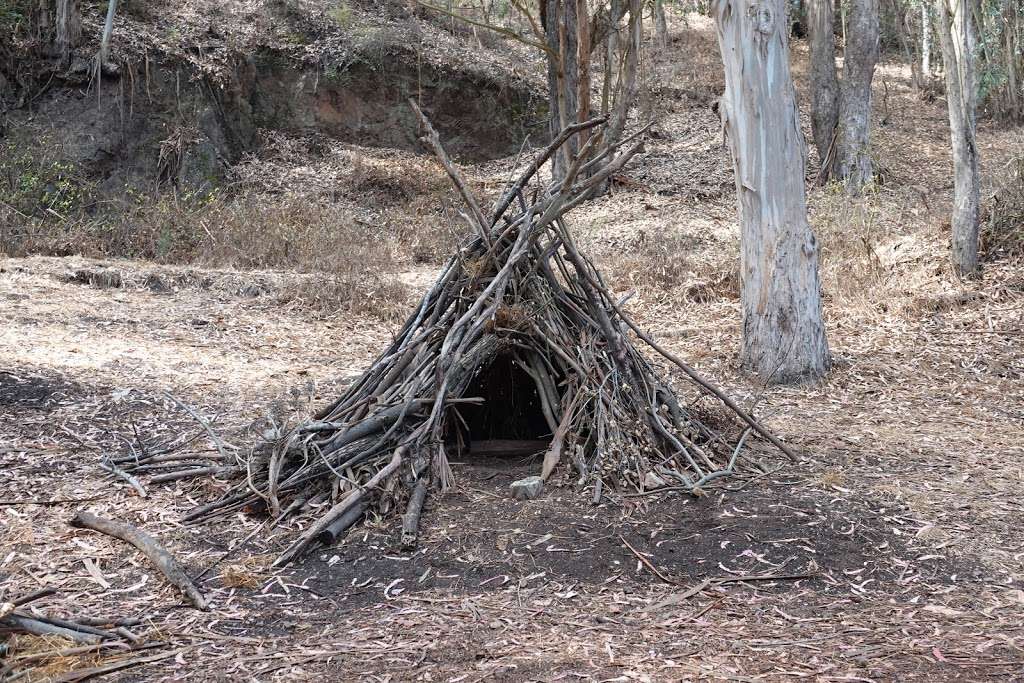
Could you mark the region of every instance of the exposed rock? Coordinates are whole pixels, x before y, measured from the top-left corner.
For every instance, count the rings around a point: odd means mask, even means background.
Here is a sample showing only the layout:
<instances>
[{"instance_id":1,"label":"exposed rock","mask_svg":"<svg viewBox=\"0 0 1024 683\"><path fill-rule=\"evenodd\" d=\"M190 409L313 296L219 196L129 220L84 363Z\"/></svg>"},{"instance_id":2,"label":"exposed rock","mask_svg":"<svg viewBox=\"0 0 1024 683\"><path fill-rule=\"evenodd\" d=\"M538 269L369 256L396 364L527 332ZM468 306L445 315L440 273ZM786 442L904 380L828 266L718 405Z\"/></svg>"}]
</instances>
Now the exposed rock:
<instances>
[{"instance_id":1,"label":"exposed rock","mask_svg":"<svg viewBox=\"0 0 1024 683\"><path fill-rule=\"evenodd\" d=\"M644 482L644 490L653 490L664 487L666 486L666 482L658 475L653 472L649 472L645 475Z\"/></svg>"},{"instance_id":2,"label":"exposed rock","mask_svg":"<svg viewBox=\"0 0 1024 683\"><path fill-rule=\"evenodd\" d=\"M544 483L541 477L537 476L531 476L513 482L510 486L512 497L518 500L531 500L537 498L543 490Z\"/></svg>"}]
</instances>

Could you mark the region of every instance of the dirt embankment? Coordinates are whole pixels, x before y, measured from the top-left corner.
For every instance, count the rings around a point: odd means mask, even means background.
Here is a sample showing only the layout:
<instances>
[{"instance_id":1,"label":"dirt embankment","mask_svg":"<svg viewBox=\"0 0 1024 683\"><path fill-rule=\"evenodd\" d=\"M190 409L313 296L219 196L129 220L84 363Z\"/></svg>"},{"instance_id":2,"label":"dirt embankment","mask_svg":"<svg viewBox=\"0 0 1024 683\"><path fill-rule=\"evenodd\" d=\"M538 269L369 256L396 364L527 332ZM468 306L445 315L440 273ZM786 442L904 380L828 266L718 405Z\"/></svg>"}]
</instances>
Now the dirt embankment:
<instances>
[{"instance_id":1,"label":"dirt embankment","mask_svg":"<svg viewBox=\"0 0 1024 683\"><path fill-rule=\"evenodd\" d=\"M60 59L40 41L22 40L0 62L0 105L6 116L5 134L0 140L6 181L0 184L0 195L12 220L87 221L106 211L120 210L126 198L138 204L160 193L186 197L233 190L232 168L242 159L274 152L275 134L317 139L325 154L339 145L417 150L417 128L406 101L415 97L432 119L454 156L475 162L514 154L527 136L543 138L544 95L532 73L515 69L515 55L480 42L471 58L458 37L398 3L257 3L259 7L203 2L156 9L130 5L118 11L110 59L96 76L91 67L102 20L99 7L83 6L82 39L66 59Z\"/></svg>"}]
</instances>

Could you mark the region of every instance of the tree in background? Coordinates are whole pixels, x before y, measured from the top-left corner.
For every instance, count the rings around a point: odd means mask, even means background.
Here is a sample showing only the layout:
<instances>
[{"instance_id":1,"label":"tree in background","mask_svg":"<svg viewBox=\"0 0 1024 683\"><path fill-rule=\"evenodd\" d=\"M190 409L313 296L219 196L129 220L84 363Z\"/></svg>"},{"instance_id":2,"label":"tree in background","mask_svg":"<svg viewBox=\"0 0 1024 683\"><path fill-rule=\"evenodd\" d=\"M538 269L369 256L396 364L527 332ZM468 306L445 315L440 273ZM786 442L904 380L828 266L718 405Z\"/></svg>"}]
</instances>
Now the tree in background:
<instances>
[{"instance_id":1,"label":"tree in background","mask_svg":"<svg viewBox=\"0 0 1024 683\"><path fill-rule=\"evenodd\" d=\"M550 134L552 138L569 125L587 120L590 116L590 23L586 0L542 0L540 16L547 47ZM574 136L558 151L553 160L553 177L562 178L584 142L580 136Z\"/></svg>"},{"instance_id":2,"label":"tree in background","mask_svg":"<svg viewBox=\"0 0 1024 683\"><path fill-rule=\"evenodd\" d=\"M81 36L81 15L77 0L56 0L55 23L55 46L62 63L66 64L70 58L70 52Z\"/></svg>"},{"instance_id":3,"label":"tree in background","mask_svg":"<svg viewBox=\"0 0 1024 683\"><path fill-rule=\"evenodd\" d=\"M807 219L804 177L805 168L804 141L799 122L788 58L787 27L784 0L713 0L712 6L725 73L725 89L719 109L734 164L741 228L742 367L768 382L779 383L823 376L829 366L830 360L822 314L817 245Z\"/></svg>"},{"instance_id":4,"label":"tree in background","mask_svg":"<svg viewBox=\"0 0 1024 683\"><path fill-rule=\"evenodd\" d=\"M879 54L879 0L849 0L849 16L843 21L844 51L843 79L838 83L835 70L834 10L830 0L810 0L808 7L808 25L811 48L811 106L814 141L821 160L821 181L833 178L843 181L851 194L858 194L871 179L873 172L870 145L871 84Z\"/></svg>"},{"instance_id":5,"label":"tree in background","mask_svg":"<svg viewBox=\"0 0 1024 683\"><path fill-rule=\"evenodd\" d=\"M870 151L871 105L871 86L875 68L879 55L879 0L849 0L850 10L846 33L848 41L844 47L844 69L840 92L834 175L838 179L844 181L850 193L859 193L872 177L872 161Z\"/></svg>"},{"instance_id":6,"label":"tree in background","mask_svg":"<svg viewBox=\"0 0 1024 683\"><path fill-rule=\"evenodd\" d=\"M981 105L985 113L997 118L1013 121L1024 121L1024 9L1019 0L978 0L972 5L978 45L976 53L979 95Z\"/></svg>"},{"instance_id":7,"label":"tree in background","mask_svg":"<svg viewBox=\"0 0 1024 683\"><path fill-rule=\"evenodd\" d=\"M807 0L805 4L807 13L809 45L810 49L811 117L813 141L823 164L829 157L829 152L838 122L839 110L839 86L835 63L834 8L833 0Z\"/></svg>"},{"instance_id":8,"label":"tree in background","mask_svg":"<svg viewBox=\"0 0 1024 683\"><path fill-rule=\"evenodd\" d=\"M936 0L939 23L939 39L944 62L954 175L954 205L951 219L952 233L952 260L954 271L960 277L974 277L980 272L978 252L980 222L979 203L980 185L976 139L977 88L975 74L975 58L976 42L972 12L967 0Z\"/></svg>"},{"instance_id":9,"label":"tree in background","mask_svg":"<svg viewBox=\"0 0 1024 683\"><path fill-rule=\"evenodd\" d=\"M499 26L493 23L487 5L482 5L481 20L472 19L469 7L458 12L422 2L423 7L502 34L539 49L546 57L549 98L549 133L552 138L569 125L585 121L599 113L609 117L602 143L607 148L622 139L630 111L639 94L640 84L638 78L643 32L642 18L644 5L642 0L540 0L536 15L524 0L511 0L512 17L518 17L520 25ZM553 178L563 177L571 162L587 142L590 131L586 130L574 135L554 156L552 170ZM592 85L592 63L595 53L604 57L603 79L599 112L591 101ZM589 168L590 173L596 173L604 166L598 162ZM598 187L596 193L604 192L604 187ZM596 147L591 151L597 154L601 150Z\"/></svg>"}]
</instances>

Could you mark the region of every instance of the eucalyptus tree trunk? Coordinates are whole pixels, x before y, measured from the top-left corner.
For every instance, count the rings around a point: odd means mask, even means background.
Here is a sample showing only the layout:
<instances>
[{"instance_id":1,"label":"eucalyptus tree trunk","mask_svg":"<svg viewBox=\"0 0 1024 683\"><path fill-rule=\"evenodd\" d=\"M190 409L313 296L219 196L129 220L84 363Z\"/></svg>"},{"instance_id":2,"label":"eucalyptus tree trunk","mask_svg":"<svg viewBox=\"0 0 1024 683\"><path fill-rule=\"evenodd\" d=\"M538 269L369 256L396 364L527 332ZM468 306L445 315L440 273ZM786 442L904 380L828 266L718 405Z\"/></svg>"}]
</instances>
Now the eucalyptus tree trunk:
<instances>
[{"instance_id":1,"label":"eucalyptus tree trunk","mask_svg":"<svg viewBox=\"0 0 1024 683\"><path fill-rule=\"evenodd\" d=\"M879 54L879 0L851 0L847 41L844 51L844 71L841 86L834 175L845 182L848 192L857 195L872 177L872 163L870 150L871 90L872 79Z\"/></svg>"},{"instance_id":2,"label":"eucalyptus tree trunk","mask_svg":"<svg viewBox=\"0 0 1024 683\"><path fill-rule=\"evenodd\" d=\"M837 125L839 112L839 87L835 63L834 16L833 0L807 0L808 35L810 44L811 114L812 132L814 143L824 169L829 158L829 151Z\"/></svg>"},{"instance_id":3,"label":"eucalyptus tree trunk","mask_svg":"<svg viewBox=\"0 0 1024 683\"><path fill-rule=\"evenodd\" d=\"M627 123L630 107L636 99L639 89L637 73L643 35L642 20L642 0L627 0L624 7L628 12L627 34L624 41L620 36L617 42L619 53L613 56L612 67L616 72L613 103L610 111L606 135L610 144L614 144L621 139Z\"/></svg>"},{"instance_id":4,"label":"eucalyptus tree trunk","mask_svg":"<svg viewBox=\"0 0 1024 683\"><path fill-rule=\"evenodd\" d=\"M952 233L952 262L955 274L962 277L975 277L980 271L978 248L980 222L979 207L979 163L976 142L976 117L977 95L974 58L976 44L971 7L966 0L937 0L939 21L939 38L943 56L949 117L954 176L954 205L951 219Z\"/></svg>"},{"instance_id":5,"label":"eucalyptus tree trunk","mask_svg":"<svg viewBox=\"0 0 1024 683\"><path fill-rule=\"evenodd\" d=\"M55 27L55 46L60 58L61 62L66 64L70 56L70 50L78 41L81 35L81 17L77 0L56 0Z\"/></svg>"},{"instance_id":6,"label":"eucalyptus tree trunk","mask_svg":"<svg viewBox=\"0 0 1024 683\"><path fill-rule=\"evenodd\" d=\"M117 0L109 0L104 26L99 54L99 61L101 64L107 61L109 54L110 41L112 35L113 25L117 4Z\"/></svg>"},{"instance_id":7,"label":"eucalyptus tree trunk","mask_svg":"<svg viewBox=\"0 0 1024 683\"><path fill-rule=\"evenodd\" d=\"M654 17L657 46L663 49L668 47L668 33L666 13L664 5L664 0L655 0L653 13Z\"/></svg>"},{"instance_id":8,"label":"eucalyptus tree trunk","mask_svg":"<svg viewBox=\"0 0 1024 683\"><path fill-rule=\"evenodd\" d=\"M543 0L541 16L548 48L548 73L550 124L550 132L553 139L567 125L588 119L590 115L590 23L586 0ZM584 141L580 135L575 135L561 148L553 159L553 178L562 178Z\"/></svg>"},{"instance_id":9,"label":"eucalyptus tree trunk","mask_svg":"<svg viewBox=\"0 0 1024 683\"><path fill-rule=\"evenodd\" d=\"M827 371L830 361L822 315L817 244L807 219L804 177L805 168L804 141L799 122L788 58L787 25L784 0L711 0L725 73L725 89L720 106L723 126L733 160L741 226L742 367L767 382L780 383L819 377Z\"/></svg>"},{"instance_id":10,"label":"eucalyptus tree trunk","mask_svg":"<svg viewBox=\"0 0 1024 683\"><path fill-rule=\"evenodd\" d=\"M923 78L927 79L931 73L931 16L929 3L926 1L921 3L921 70Z\"/></svg>"}]
</instances>

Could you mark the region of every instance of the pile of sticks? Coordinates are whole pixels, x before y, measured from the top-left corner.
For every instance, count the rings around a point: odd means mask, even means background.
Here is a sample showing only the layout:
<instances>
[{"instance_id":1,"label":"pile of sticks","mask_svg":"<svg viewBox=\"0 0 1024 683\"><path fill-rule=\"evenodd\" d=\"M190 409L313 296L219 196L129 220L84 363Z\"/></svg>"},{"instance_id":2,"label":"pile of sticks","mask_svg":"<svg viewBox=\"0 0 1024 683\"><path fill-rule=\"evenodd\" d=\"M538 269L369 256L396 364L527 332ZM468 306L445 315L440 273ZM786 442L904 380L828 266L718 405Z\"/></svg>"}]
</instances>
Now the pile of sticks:
<instances>
[{"instance_id":1,"label":"pile of sticks","mask_svg":"<svg viewBox=\"0 0 1024 683\"><path fill-rule=\"evenodd\" d=\"M137 643L141 638L130 631L129 627L141 624L141 620L94 617L82 617L75 620L61 619L47 615L36 609L29 607L30 603L55 594L57 588L47 587L26 595L15 598L9 602L0 603L0 635L10 633L26 633L34 635L59 637L81 646L93 646L104 642L115 643ZM91 649L84 647L83 652Z\"/></svg>"},{"instance_id":2,"label":"pile of sticks","mask_svg":"<svg viewBox=\"0 0 1024 683\"><path fill-rule=\"evenodd\" d=\"M253 450L234 484L222 497L189 513L187 520L200 521L242 510L262 510L278 520L308 509L320 510L318 517L275 562L284 565L318 544L330 544L374 507L383 514L404 502L403 541L414 543L424 498L431 489L449 487L453 479L447 458L460 436L460 407L481 399L466 395L475 377L500 356L509 357L532 378L553 437L544 457L541 476L548 478L559 465L581 486L591 486L596 501L604 490L641 491L654 485L697 492L707 483L732 473L740 450L682 405L670 385L641 353L629 331L681 369L706 391L720 398L742 420L788 453L787 449L724 394L654 342L625 313L591 261L579 251L562 218L639 152L642 130L616 145L602 147L601 118L567 127L507 189L487 216L443 149L431 124L412 102L427 135L422 139L434 149L466 204L473 234L449 261L394 340L342 397L322 410L313 421L281 434L268 448ZM587 129L593 129L562 180L543 185L537 172L568 139Z\"/></svg>"}]
</instances>

